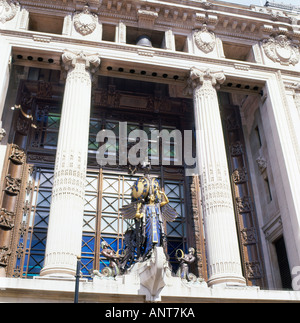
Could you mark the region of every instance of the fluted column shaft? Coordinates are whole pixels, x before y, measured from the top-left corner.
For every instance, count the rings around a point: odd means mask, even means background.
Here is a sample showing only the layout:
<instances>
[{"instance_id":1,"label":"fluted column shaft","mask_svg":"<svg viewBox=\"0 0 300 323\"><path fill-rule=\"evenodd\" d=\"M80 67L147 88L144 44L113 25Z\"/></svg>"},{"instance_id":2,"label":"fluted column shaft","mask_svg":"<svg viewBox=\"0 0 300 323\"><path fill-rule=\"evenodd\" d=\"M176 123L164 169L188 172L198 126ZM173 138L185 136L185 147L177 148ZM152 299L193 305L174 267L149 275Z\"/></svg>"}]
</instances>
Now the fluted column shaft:
<instances>
[{"instance_id":1,"label":"fluted column shaft","mask_svg":"<svg viewBox=\"0 0 300 323\"><path fill-rule=\"evenodd\" d=\"M215 72L193 68L190 73L190 77L188 81L190 91L193 93L196 136L198 169L200 174L203 214L207 249L209 277L208 284L211 285L229 282L245 283L242 273L235 219L225 146L218 101L216 87L220 83L225 82L225 75L221 72Z\"/></svg>"},{"instance_id":2,"label":"fluted column shaft","mask_svg":"<svg viewBox=\"0 0 300 323\"><path fill-rule=\"evenodd\" d=\"M67 73L59 133L56 157L54 179L48 229L46 250L44 267L41 272L41 276L48 275L75 275L77 258L81 253L82 229L84 207L85 185L87 162L91 96L92 74L99 65L100 61L99 55L86 55L83 53L74 53L66 51L62 56L62 60Z\"/></svg>"}]
</instances>

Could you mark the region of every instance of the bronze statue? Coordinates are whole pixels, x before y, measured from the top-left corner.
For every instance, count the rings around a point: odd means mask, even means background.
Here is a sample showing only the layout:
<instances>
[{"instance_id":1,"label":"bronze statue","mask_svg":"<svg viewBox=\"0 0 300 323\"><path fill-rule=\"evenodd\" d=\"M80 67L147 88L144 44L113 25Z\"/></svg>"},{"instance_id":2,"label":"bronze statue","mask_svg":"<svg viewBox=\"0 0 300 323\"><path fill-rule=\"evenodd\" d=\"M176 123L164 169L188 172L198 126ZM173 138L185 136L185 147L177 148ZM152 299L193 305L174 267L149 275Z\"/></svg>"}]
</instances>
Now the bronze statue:
<instances>
[{"instance_id":1,"label":"bronze statue","mask_svg":"<svg viewBox=\"0 0 300 323\"><path fill-rule=\"evenodd\" d=\"M105 276L109 277L113 277L117 276L120 272L120 270L118 265L118 261L120 258L120 256L116 254L113 250L108 248L108 245L106 241L103 241L101 244L102 250L101 254L107 259L109 260L109 266L104 268L101 273Z\"/></svg>"},{"instance_id":2,"label":"bronze statue","mask_svg":"<svg viewBox=\"0 0 300 323\"><path fill-rule=\"evenodd\" d=\"M185 279L189 281L194 280L196 279L195 275L189 272L189 265L193 263L195 260L196 259L194 253L195 253L195 249L191 247L191 248L188 249L188 254L184 254L184 252L180 249L176 250L176 257L179 262L180 262L180 266L178 272L177 271L177 276L181 277L181 279ZM178 252L179 250L181 253L181 255L179 257Z\"/></svg>"},{"instance_id":3,"label":"bronze statue","mask_svg":"<svg viewBox=\"0 0 300 323\"><path fill-rule=\"evenodd\" d=\"M138 178L132 189L132 203L120 209L121 215L126 219L135 219L136 246L137 250L137 258L140 261L144 260L148 257L155 246L166 246L166 235L163 226L163 221L173 222L178 215L176 211L171 206L170 208L168 198L164 192L160 188L159 180L147 174L143 177Z\"/></svg>"}]
</instances>

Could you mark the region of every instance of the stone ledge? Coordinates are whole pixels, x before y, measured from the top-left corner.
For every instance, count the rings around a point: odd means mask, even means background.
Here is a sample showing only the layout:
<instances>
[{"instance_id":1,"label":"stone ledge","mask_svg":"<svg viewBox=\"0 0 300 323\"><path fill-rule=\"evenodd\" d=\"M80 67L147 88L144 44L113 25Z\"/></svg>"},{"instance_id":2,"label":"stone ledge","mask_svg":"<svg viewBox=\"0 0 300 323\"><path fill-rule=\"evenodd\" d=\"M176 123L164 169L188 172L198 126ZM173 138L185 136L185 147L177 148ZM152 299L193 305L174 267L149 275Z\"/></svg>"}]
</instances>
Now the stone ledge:
<instances>
[{"instance_id":1,"label":"stone ledge","mask_svg":"<svg viewBox=\"0 0 300 323\"><path fill-rule=\"evenodd\" d=\"M277 302L296 302L300 303L300 291L261 290L257 287L233 286L209 287L184 283L179 278L172 277L177 283L170 286L168 282L160 293L160 302L181 303L206 303L211 302L215 303L244 302L250 303ZM74 298L75 285L74 281L58 279L41 279L0 278L0 302L9 303L21 303L28 302L37 303L60 302L73 302ZM145 290L132 280L125 276L121 276L116 279L98 278L88 282L80 282L79 293L79 302L106 302L117 303L121 302L130 303L146 302Z\"/></svg>"}]
</instances>

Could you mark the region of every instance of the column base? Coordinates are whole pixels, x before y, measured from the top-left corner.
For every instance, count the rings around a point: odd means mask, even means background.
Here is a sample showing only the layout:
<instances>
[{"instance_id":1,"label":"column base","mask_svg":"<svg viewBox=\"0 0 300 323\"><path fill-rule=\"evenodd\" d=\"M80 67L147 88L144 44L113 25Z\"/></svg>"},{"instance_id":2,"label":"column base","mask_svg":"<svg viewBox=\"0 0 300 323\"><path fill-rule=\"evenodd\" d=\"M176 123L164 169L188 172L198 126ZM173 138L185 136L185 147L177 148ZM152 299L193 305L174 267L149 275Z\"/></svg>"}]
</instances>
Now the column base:
<instances>
[{"instance_id":1,"label":"column base","mask_svg":"<svg viewBox=\"0 0 300 323\"><path fill-rule=\"evenodd\" d=\"M234 285L242 286L246 286L246 281L244 277L242 276L231 275L229 274L225 275L221 274L223 275L215 275L208 279L207 283L209 287L218 285L219 286L223 285L226 286L229 284Z\"/></svg>"},{"instance_id":2,"label":"column base","mask_svg":"<svg viewBox=\"0 0 300 323\"><path fill-rule=\"evenodd\" d=\"M54 277L69 278L74 278L76 274L76 270L72 269L73 268L59 267L48 267L50 268L45 267L41 270L40 275L40 276L45 277L43 276L51 277L56 278Z\"/></svg>"}]
</instances>

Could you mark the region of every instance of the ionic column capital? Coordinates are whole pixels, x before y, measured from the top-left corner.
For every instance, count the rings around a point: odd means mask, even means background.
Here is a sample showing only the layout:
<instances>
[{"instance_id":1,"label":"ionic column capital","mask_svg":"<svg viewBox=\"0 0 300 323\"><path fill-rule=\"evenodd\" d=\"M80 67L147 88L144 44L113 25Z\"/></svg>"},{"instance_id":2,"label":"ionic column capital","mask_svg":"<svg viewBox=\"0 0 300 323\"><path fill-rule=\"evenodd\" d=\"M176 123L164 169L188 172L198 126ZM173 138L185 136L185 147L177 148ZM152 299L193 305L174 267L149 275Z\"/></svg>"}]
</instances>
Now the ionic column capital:
<instances>
[{"instance_id":1,"label":"ionic column capital","mask_svg":"<svg viewBox=\"0 0 300 323\"><path fill-rule=\"evenodd\" d=\"M226 79L225 75L223 71L214 71L208 68L209 69L201 69L196 67L192 67L190 71L189 77L187 81L187 86L185 90L186 93L192 95L194 90L198 88L200 88L204 85L210 86L216 88L217 90L219 86L224 83Z\"/></svg>"},{"instance_id":2,"label":"ionic column capital","mask_svg":"<svg viewBox=\"0 0 300 323\"><path fill-rule=\"evenodd\" d=\"M70 50L65 50L65 51L62 55L62 65L65 71L69 71L74 69L78 66L80 65L84 65L86 71L88 71L92 74L94 74L98 69L100 65L101 61L101 59L100 54L96 53L97 54L88 54L83 52L83 51L78 52L68 51Z\"/></svg>"}]
</instances>

